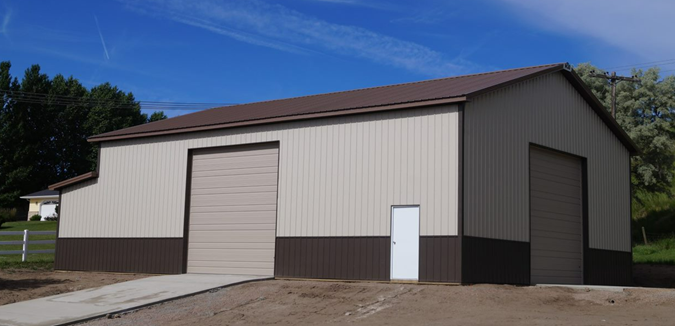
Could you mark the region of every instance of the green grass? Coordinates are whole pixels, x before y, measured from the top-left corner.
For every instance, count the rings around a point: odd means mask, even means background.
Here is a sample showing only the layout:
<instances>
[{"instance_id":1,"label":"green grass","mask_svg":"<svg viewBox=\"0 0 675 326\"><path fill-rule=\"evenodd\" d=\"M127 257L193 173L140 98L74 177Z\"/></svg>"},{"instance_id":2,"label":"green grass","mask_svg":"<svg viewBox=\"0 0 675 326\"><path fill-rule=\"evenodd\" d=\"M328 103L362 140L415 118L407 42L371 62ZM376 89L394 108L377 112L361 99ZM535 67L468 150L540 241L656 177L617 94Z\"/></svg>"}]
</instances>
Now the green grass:
<instances>
[{"instance_id":1,"label":"green grass","mask_svg":"<svg viewBox=\"0 0 675 326\"><path fill-rule=\"evenodd\" d=\"M665 238L650 243L647 245L638 245L633 248L633 263L650 264L654 264L675 265L675 238Z\"/></svg>"},{"instance_id":2,"label":"green grass","mask_svg":"<svg viewBox=\"0 0 675 326\"><path fill-rule=\"evenodd\" d=\"M21 254L15 255L0 255L0 269L16 269L20 268L35 269L48 269L52 268L54 259L54 254L29 254L26 262L21 262ZM4 223L0 229L0 231L21 231L25 230L36 231L56 231L57 222L53 221L22 221L20 222L12 222ZM29 244L28 250L55 249L55 244ZM0 241L14 241L23 239L23 235L0 235ZM55 239L55 235L29 235L29 240L51 240ZM22 250L22 245L0 245L0 250Z\"/></svg>"}]
</instances>

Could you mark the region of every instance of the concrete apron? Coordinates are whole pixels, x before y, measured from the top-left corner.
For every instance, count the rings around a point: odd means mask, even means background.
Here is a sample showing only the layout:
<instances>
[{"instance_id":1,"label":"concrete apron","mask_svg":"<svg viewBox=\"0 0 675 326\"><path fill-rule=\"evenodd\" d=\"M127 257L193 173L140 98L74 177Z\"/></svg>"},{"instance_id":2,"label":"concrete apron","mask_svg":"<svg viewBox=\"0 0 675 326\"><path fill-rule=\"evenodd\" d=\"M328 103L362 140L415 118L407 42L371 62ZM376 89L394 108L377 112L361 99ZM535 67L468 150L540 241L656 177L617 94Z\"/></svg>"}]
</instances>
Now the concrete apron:
<instances>
[{"instance_id":1,"label":"concrete apron","mask_svg":"<svg viewBox=\"0 0 675 326\"><path fill-rule=\"evenodd\" d=\"M240 275L188 274L156 276L73 292L0 306L0 325L22 326L27 325L66 325L100 317L113 313L118 313L191 295L204 292L213 289L254 281L273 279L266 276Z\"/></svg>"}]
</instances>

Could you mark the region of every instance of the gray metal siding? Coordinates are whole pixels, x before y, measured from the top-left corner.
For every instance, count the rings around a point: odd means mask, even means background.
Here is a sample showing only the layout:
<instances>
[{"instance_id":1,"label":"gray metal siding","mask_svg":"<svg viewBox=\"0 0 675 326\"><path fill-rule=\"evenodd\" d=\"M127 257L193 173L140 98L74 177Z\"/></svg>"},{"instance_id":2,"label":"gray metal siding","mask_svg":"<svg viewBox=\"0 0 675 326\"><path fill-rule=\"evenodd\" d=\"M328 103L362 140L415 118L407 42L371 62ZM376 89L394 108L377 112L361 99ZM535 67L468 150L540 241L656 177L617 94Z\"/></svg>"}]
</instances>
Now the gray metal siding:
<instances>
[{"instance_id":1,"label":"gray metal siding","mask_svg":"<svg viewBox=\"0 0 675 326\"><path fill-rule=\"evenodd\" d=\"M422 207L420 235L457 235L458 167L458 105L442 105L433 107L327 118L148 138L106 142L102 143L99 178L95 181L64 190L61 237L183 237L187 159L188 149L275 141L279 141L279 190L277 236L389 236L390 205L418 204ZM251 169L262 171L267 167L245 167ZM238 180L234 175L229 175L230 180ZM267 181L260 179L262 187Z\"/></svg>"},{"instance_id":2,"label":"gray metal siding","mask_svg":"<svg viewBox=\"0 0 675 326\"><path fill-rule=\"evenodd\" d=\"M249 146L235 146L194 151L192 157L192 171L191 178L187 273L217 273L274 276L274 247L275 241L278 165L278 143Z\"/></svg>"},{"instance_id":3,"label":"gray metal siding","mask_svg":"<svg viewBox=\"0 0 675 326\"><path fill-rule=\"evenodd\" d=\"M533 147L530 152L531 240L531 280L533 284L583 284L583 182L582 163L580 158Z\"/></svg>"},{"instance_id":4,"label":"gray metal siding","mask_svg":"<svg viewBox=\"0 0 675 326\"><path fill-rule=\"evenodd\" d=\"M587 158L589 213L589 246L593 248L624 251L631 251L630 233L629 152L560 72L539 77L480 96L468 103L465 110L464 139L464 189L464 230L466 235L488 238L529 242L529 200L528 155L530 142Z\"/></svg>"}]
</instances>

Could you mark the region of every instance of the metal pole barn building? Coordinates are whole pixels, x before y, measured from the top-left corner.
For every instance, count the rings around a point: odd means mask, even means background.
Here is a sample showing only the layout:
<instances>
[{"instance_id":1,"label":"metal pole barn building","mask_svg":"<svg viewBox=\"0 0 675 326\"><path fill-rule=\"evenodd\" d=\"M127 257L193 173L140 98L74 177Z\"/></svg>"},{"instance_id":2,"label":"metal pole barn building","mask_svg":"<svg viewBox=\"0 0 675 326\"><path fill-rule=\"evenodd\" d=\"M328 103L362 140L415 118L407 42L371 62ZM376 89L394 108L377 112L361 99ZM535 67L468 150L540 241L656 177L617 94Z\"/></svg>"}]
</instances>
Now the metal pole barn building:
<instances>
[{"instance_id":1,"label":"metal pole barn building","mask_svg":"<svg viewBox=\"0 0 675 326\"><path fill-rule=\"evenodd\" d=\"M547 65L217 108L90 137L90 141L100 144L99 170L50 186L61 193L55 269L159 273L211 273L265 275L283 278L300 278L468 283L536 284L541 283L626 285L632 282L630 159L639 150L567 63Z\"/></svg>"}]
</instances>

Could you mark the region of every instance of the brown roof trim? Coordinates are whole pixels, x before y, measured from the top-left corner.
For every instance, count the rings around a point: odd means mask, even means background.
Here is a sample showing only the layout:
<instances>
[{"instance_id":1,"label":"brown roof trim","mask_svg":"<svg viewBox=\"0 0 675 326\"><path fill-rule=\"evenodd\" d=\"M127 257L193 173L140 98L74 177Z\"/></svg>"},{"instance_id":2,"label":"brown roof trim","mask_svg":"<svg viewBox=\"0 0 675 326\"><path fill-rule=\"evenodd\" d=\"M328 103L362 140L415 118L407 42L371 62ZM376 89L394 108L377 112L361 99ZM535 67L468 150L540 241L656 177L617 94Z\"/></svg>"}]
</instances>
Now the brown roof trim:
<instances>
[{"instance_id":1,"label":"brown roof trim","mask_svg":"<svg viewBox=\"0 0 675 326\"><path fill-rule=\"evenodd\" d=\"M152 132L138 133L105 137L90 137L87 142L98 142L136 138L157 136L202 131L255 125L320 118L346 115L366 113L419 107L453 103L465 102L467 98L463 96L456 97L398 104L363 108L341 110L307 114L286 116L221 124L165 130Z\"/></svg>"},{"instance_id":2,"label":"brown roof trim","mask_svg":"<svg viewBox=\"0 0 675 326\"><path fill-rule=\"evenodd\" d=\"M93 171L62 181L54 184L53 184L48 187L49 190L58 190L63 188L69 186L82 182L92 179L98 178L98 173Z\"/></svg>"}]
</instances>

